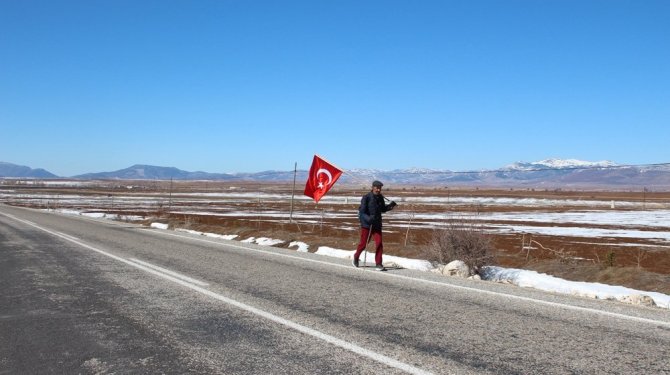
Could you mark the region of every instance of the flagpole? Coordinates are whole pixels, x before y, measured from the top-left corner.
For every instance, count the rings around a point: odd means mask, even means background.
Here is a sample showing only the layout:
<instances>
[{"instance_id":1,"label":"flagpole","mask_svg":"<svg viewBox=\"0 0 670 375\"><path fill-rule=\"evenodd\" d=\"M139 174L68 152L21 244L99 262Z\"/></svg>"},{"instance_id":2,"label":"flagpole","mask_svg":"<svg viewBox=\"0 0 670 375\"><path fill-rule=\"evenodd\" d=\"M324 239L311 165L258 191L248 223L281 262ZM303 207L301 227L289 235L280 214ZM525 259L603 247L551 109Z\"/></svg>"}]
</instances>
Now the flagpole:
<instances>
[{"instance_id":1,"label":"flagpole","mask_svg":"<svg viewBox=\"0 0 670 375\"><path fill-rule=\"evenodd\" d=\"M318 154L314 154L322 160L328 163L338 169L342 171L343 174L345 174L351 178L355 182L364 184L368 184L369 182L348 172L348 171L336 165L325 158Z\"/></svg>"},{"instance_id":2,"label":"flagpole","mask_svg":"<svg viewBox=\"0 0 670 375\"><path fill-rule=\"evenodd\" d=\"M294 201L294 197L296 181L297 169L297 162L295 162L294 171L294 176L292 192L290 210L289 223L292 223L292 217Z\"/></svg>"},{"instance_id":3,"label":"flagpole","mask_svg":"<svg viewBox=\"0 0 670 375\"><path fill-rule=\"evenodd\" d=\"M372 232L372 225L370 225L369 231L367 239L365 246L364 263L364 265L367 265L367 248L370 241L371 236Z\"/></svg>"},{"instance_id":4,"label":"flagpole","mask_svg":"<svg viewBox=\"0 0 670 375\"><path fill-rule=\"evenodd\" d=\"M344 173L346 173L346 171L328 160L320 155L319 154L315 154L317 157L331 165Z\"/></svg>"}]
</instances>

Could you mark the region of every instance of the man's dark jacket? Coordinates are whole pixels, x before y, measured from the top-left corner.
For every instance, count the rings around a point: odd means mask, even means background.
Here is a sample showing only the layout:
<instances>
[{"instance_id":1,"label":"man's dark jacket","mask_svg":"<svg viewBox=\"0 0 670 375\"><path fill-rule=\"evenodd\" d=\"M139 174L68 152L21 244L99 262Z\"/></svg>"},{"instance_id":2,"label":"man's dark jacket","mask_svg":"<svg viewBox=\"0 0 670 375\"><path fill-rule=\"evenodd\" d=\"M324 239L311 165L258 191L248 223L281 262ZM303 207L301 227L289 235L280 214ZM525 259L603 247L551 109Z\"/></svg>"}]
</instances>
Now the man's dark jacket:
<instances>
[{"instance_id":1,"label":"man's dark jacket","mask_svg":"<svg viewBox=\"0 0 670 375\"><path fill-rule=\"evenodd\" d=\"M362 197L361 204L359 208L359 218L362 227L367 228L371 227L377 230L381 230L382 224L382 213L390 210L389 206L386 205L382 194L376 195L370 192Z\"/></svg>"}]
</instances>

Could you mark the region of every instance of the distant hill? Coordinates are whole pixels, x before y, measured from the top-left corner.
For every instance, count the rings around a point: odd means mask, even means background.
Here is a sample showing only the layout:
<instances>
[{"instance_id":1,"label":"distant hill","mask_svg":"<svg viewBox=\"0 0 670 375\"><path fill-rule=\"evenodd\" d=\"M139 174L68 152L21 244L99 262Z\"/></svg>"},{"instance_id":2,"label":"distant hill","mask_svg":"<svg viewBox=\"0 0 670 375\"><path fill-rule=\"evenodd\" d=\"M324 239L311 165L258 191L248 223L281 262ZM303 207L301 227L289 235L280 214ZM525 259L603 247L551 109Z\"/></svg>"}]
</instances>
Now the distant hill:
<instances>
[{"instance_id":1,"label":"distant hill","mask_svg":"<svg viewBox=\"0 0 670 375\"><path fill-rule=\"evenodd\" d=\"M6 177L29 178L55 178L59 177L52 173L40 168L36 169L31 169L30 167L13 164L4 162L0 162L0 177Z\"/></svg>"},{"instance_id":2,"label":"distant hill","mask_svg":"<svg viewBox=\"0 0 670 375\"><path fill-rule=\"evenodd\" d=\"M367 184L376 179L395 185L461 186L540 188L643 188L670 190L670 164L662 164L639 166L619 165L609 161L592 162L569 159L547 159L536 162L518 162L495 170L463 171L436 170L419 168L391 170L355 169L348 170L339 180L344 183ZM216 173L184 171L174 167L164 167L138 164L127 168L111 172L88 173L72 177L77 179L178 180L214 180L276 182L293 182L293 171L267 171L251 173ZM0 177L58 178L56 176L42 169L33 170L29 168L0 162ZM307 170L298 170L296 180L303 184L307 178Z\"/></svg>"},{"instance_id":3,"label":"distant hill","mask_svg":"<svg viewBox=\"0 0 670 375\"><path fill-rule=\"evenodd\" d=\"M233 175L202 172L192 172L184 171L174 167L166 167L146 165L134 165L124 169L111 172L90 173L74 176L74 178L83 179L132 179L167 180L171 179L182 180L221 180L234 179Z\"/></svg>"}]
</instances>

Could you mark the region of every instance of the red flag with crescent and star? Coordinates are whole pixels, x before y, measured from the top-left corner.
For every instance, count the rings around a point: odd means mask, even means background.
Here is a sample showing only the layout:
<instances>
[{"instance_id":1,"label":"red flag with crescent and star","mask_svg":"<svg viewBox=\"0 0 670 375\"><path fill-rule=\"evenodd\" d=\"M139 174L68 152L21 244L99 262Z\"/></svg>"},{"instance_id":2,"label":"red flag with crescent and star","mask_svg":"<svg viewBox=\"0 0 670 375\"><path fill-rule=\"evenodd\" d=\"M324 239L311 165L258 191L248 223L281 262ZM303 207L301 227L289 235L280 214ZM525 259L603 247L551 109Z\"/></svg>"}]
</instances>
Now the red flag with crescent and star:
<instances>
[{"instance_id":1,"label":"red flag with crescent and star","mask_svg":"<svg viewBox=\"0 0 670 375\"><path fill-rule=\"evenodd\" d=\"M339 178L343 172L340 169L326 161L317 155L314 155L313 161L309 173L304 192L305 195L313 198L316 203L326 194Z\"/></svg>"}]
</instances>

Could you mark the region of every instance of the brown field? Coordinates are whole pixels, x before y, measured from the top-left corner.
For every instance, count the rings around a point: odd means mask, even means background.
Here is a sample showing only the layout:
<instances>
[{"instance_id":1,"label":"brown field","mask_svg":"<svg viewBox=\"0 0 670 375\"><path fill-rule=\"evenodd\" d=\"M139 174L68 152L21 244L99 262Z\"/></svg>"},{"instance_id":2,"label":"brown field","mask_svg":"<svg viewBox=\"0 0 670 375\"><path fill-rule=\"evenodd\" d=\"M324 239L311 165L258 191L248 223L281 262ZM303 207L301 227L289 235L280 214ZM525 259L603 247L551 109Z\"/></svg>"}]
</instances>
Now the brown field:
<instances>
[{"instance_id":1,"label":"brown field","mask_svg":"<svg viewBox=\"0 0 670 375\"><path fill-rule=\"evenodd\" d=\"M670 242L662 239L642 237L582 236L580 230L570 234L540 234L522 231L491 231L494 227L520 226L614 230L624 227L641 233L669 231L670 192L626 191L584 191L523 189L440 188L405 186L390 186L384 188L384 195L398 202L399 206L384 217L384 253L418 259L434 234L450 222L471 222L490 236L496 248L494 265L534 270L570 280L605 283L670 294ZM358 240L357 210L360 198L368 189L358 186L337 185L318 205L302 195L302 183L297 186L291 212L292 184L275 183L194 181L97 181L74 185L3 180L0 186L0 202L20 206L125 215L121 219L137 214L145 224L158 221L168 223L174 228L183 228L212 233L239 235L238 239L253 237L268 237L284 240L284 248L292 241L301 241L310 245L310 252L322 246L353 250ZM538 219L523 221L502 218L486 219L491 214L565 215L586 212L606 212L645 216L659 213L658 225L644 225L590 222L586 223L555 222ZM531 246L522 248L522 241L527 244L532 241ZM551 203L535 204L536 200Z\"/></svg>"}]
</instances>

